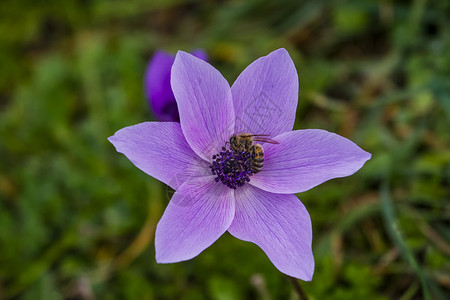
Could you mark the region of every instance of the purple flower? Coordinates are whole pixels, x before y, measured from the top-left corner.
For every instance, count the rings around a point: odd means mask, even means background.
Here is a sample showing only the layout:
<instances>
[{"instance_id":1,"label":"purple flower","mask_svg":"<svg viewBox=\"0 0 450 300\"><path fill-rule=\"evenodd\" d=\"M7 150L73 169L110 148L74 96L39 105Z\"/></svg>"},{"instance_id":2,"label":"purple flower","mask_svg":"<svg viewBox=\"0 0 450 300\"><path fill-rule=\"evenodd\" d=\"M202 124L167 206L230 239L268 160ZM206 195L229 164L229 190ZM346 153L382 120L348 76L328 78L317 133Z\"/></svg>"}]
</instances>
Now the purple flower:
<instances>
[{"instance_id":1,"label":"purple flower","mask_svg":"<svg viewBox=\"0 0 450 300\"><path fill-rule=\"evenodd\" d=\"M160 121L173 121L179 122L179 117L177 105L170 83L170 72L175 59L174 55L165 52L161 50L156 51L147 67L144 83L146 96L150 106L153 111L156 118ZM201 59L206 61L208 60L206 52L200 49L192 51L193 55Z\"/></svg>"},{"instance_id":2,"label":"purple flower","mask_svg":"<svg viewBox=\"0 0 450 300\"><path fill-rule=\"evenodd\" d=\"M293 62L285 49L279 49L255 61L243 71L231 87L218 71L207 63L187 53L179 51L172 68L171 84L179 109L181 123L167 122L147 122L124 128L109 138L119 152L123 153L140 169L176 190L156 228L155 242L157 263L170 263L188 260L198 255L227 231L237 238L257 244L281 272L305 280L311 280L314 270L314 260L312 250L312 229L310 217L305 207L294 194L302 192L333 178L348 176L359 170L371 156L348 139L327 131L315 129L292 131L294 123L298 98L298 76ZM242 133L257 134L264 153L264 162L262 168L260 163L261 153L250 144L238 143L242 148L236 147L231 136Z\"/></svg>"}]
</instances>

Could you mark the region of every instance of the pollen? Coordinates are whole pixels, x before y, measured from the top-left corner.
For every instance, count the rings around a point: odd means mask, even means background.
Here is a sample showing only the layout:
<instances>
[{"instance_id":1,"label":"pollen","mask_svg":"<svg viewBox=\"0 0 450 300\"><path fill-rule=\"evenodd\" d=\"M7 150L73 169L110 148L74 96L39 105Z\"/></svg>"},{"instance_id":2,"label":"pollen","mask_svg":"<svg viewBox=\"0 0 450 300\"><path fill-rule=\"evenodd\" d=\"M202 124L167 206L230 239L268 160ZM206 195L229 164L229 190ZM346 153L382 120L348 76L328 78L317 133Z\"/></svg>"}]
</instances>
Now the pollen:
<instances>
[{"instance_id":1,"label":"pollen","mask_svg":"<svg viewBox=\"0 0 450 300\"><path fill-rule=\"evenodd\" d=\"M212 156L212 161L209 167L210 167L212 174L218 176L214 179L217 182L221 181L225 185L232 189L243 186L246 183L250 181L250 178L254 173L252 166L252 154L246 151L235 151L222 147L222 152Z\"/></svg>"}]
</instances>

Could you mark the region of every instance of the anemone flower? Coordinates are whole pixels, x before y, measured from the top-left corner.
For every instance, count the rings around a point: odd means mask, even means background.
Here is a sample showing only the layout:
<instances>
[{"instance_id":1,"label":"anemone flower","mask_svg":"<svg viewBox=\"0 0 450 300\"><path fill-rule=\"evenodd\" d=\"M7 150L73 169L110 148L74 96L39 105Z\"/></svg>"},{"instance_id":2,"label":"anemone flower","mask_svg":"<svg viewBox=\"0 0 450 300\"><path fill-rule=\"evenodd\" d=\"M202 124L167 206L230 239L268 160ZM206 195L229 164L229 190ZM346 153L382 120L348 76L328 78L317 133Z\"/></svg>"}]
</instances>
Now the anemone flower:
<instances>
[{"instance_id":1,"label":"anemone flower","mask_svg":"<svg viewBox=\"0 0 450 300\"><path fill-rule=\"evenodd\" d=\"M314 260L312 250L312 227L310 217L304 205L295 195L333 178L348 176L359 170L371 156L351 141L336 134L317 129L292 131L296 114L298 98L298 76L293 62L285 49L279 49L255 61L242 72L231 88L220 72L206 62L182 51L177 53L171 74L171 83L180 114L180 123L170 122L146 122L121 129L109 138L119 152L123 153L136 167L173 188L175 192L157 226L155 237L156 257L157 263L172 263L192 259L208 247L227 231L238 239L255 243L264 251L276 268L285 274L307 281L311 280L314 272ZM241 143L236 143L236 137L241 137Z\"/></svg>"},{"instance_id":2,"label":"anemone flower","mask_svg":"<svg viewBox=\"0 0 450 300\"><path fill-rule=\"evenodd\" d=\"M175 98L170 85L170 72L175 59L175 55L170 54L161 50L157 50L148 65L145 76L144 83L145 92L149 105L158 121L168 121L179 122L179 114ZM209 60L204 50L198 49L191 52L193 55L205 61Z\"/></svg>"}]
</instances>

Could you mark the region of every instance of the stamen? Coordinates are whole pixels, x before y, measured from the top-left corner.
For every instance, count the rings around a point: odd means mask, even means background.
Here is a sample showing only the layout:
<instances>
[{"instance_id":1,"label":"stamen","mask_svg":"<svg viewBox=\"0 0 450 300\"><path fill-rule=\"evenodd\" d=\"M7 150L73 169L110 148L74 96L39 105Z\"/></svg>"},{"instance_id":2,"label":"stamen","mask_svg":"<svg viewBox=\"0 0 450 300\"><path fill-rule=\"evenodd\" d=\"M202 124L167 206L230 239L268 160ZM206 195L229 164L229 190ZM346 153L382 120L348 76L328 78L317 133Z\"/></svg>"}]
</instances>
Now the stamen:
<instances>
[{"instance_id":1,"label":"stamen","mask_svg":"<svg viewBox=\"0 0 450 300\"><path fill-rule=\"evenodd\" d=\"M250 177L254 174L252 166L252 158L250 153L245 151L236 152L232 150L222 147L222 152L212 156L213 161L211 163L210 168L213 175L218 175L215 179L216 182L222 181L221 182L226 185L230 188L235 189L242 186L246 183L250 181Z\"/></svg>"}]
</instances>

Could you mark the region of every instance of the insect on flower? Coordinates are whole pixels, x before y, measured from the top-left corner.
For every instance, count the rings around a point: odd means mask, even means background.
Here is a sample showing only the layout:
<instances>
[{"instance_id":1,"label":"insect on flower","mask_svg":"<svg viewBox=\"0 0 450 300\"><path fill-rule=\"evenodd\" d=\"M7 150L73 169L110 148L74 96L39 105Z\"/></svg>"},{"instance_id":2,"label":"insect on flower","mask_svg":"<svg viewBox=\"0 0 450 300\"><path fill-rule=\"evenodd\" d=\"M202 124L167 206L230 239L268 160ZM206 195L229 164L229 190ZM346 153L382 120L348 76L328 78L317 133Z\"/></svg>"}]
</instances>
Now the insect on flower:
<instances>
[{"instance_id":1,"label":"insect on flower","mask_svg":"<svg viewBox=\"0 0 450 300\"><path fill-rule=\"evenodd\" d=\"M233 189L244 185L245 183L250 181L249 177L261 171L264 163L264 152L262 146L259 144L254 144L255 141L277 144L279 143L264 136L267 135L257 135L246 133L235 135L234 134L222 149L220 153L212 156L213 161L210 166L212 174L217 176L215 179L216 183L220 181L224 184ZM226 148L227 144L230 144L230 150Z\"/></svg>"},{"instance_id":2,"label":"insect on flower","mask_svg":"<svg viewBox=\"0 0 450 300\"><path fill-rule=\"evenodd\" d=\"M283 273L305 280L311 280L314 272L314 259L312 251L312 227L310 217L305 207L295 194L308 190L330 179L351 175L361 168L371 155L346 138L324 130L312 129L292 131L298 102L298 76L293 62L285 49L279 49L253 62L243 71L231 87L219 72L206 62L182 51L177 53L171 72L171 85L179 110L180 122L146 122L121 129L109 138L119 152L123 153L133 164L148 174L172 187L175 192L157 226L155 237L156 259L158 263L172 263L190 259L198 255L227 231L237 238L257 244L266 254L275 267Z\"/></svg>"},{"instance_id":3,"label":"insect on flower","mask_svg":"<svg viewBox=\"0 0 450 300\"><path fill-rule=\"evenodd\" d=\"M238 135L233 135L230 139L230 146L232 151L245 151L249 152L251 157L252 161L253 172L256 173L260 172L263 166L264 162L264 154L263 147L259 144L254 144L254 142L264 142L274 144L278 144L278 142L267 137L267 135L258 134L258 135L246 133L242 133Z\"/></svg>"}]
</instances>

